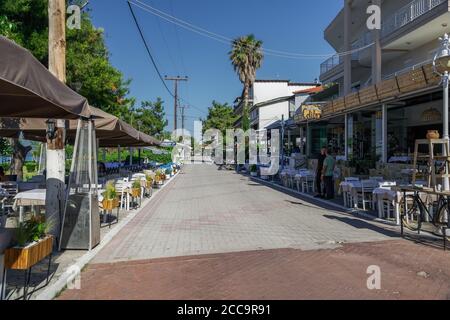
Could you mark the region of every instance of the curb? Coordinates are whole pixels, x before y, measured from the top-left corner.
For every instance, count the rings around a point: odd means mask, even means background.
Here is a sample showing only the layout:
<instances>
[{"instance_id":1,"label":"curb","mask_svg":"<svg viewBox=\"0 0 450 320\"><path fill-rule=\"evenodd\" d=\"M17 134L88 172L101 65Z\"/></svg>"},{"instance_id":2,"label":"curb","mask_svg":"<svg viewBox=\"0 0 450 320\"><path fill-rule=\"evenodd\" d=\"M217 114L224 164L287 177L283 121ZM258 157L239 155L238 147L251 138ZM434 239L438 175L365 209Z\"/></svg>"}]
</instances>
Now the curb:
<instances>
[{"instance_id":1,"label":"curb","mask_svg":"<svg viewBox=\"0 0 450 320\"><path fill-rule=\"evenodd\" d=\"M145 208L150 204L158 193L162 191L175 180L181 172L180 171L158 189L154 190L152 197L138 210L128 215L125 219L121 220L118 225L105 235L100 244L95 248L77 259L75 263L68 267L60 277L56 281L56 282L42 290L33 300L52 300L66 288L67 284L71 282L80 275L82 269L108 244L109 244L116 235Z\"/></svg>"},{"instance_id":2,"label":"curb","mask_svg":"<svg viewBox=\"0 0 450 320\"><path fill-rule=\"evenodd\" d=\"M252 180L262 183L264 185L269 186L286 191L301 197L305 198L314 202L338 209L340 211L356 216L360 216L369 219L373 221L391 226L397 226L396 222L391 222L371 215L359 210L353 209L348 208L344 206L318 198L316 198L308 194L301 193L294 189L288 188L284 186L276 184L272 182L259 178L247 176Z\"/></svg>"}]
</instances>

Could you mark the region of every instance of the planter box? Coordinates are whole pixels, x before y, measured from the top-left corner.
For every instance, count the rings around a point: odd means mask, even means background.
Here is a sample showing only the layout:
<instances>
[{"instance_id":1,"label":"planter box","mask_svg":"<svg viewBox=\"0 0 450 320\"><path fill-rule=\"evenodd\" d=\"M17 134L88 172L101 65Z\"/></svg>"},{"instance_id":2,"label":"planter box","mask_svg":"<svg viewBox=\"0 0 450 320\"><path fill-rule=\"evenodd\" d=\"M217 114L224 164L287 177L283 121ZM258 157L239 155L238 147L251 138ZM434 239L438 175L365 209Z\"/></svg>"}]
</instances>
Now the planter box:
<instances>
[{"instance_id":1,"label":"planter box","mask_svg":"<svg viewBox=\"0 0 450 320\"><path fill-rule=\"evenodd\" d=\"M423 66L423 71L424 71L427 83L428 86L437 85L441 82L441 76L440 76L434 72L432 64L428 64L428 65Z\"/></svg>"},{"instance_id":2,"label":"planter box","mask_svg":"<svg viewBox=\"0 0 450 320\"><path fill-rule=\"evenodd\" d=\"M426 87L427 85L424 72L422 68L420 68L409 72L408 73L397 76L397 81L401 92L404 93L410 92L421 89Z\"/></svg>"},{"instance_id":3,"label":"planter box","mask_svg":"<svg viewBox=\"0 0 450 320\"><path fill-rule=\"evenodd\" d=\"M323 105L322 112L322 116L325 116L333 114L333 103L331 102L329 103L327 103L324 107Z\"/></svg>"},{"instance_id":4,"label":"planter box","mask_svg":"<svg viewBox=\"0 0 450 320\"><path fill-rule=\"evenodd\" d=\"M24 248L18 248L18 247L7 249L5 252L5 266L7 269L20 270L27 270L41 261L52 253L53 245L53 236L48 236L43 239Z\"/></svg>"},{"instance_id":5,"label":"planter box","mask_svg":"<svg viewBox=\"0 0 450 320\"><path fill-rule=\"evenodd\" d=\"M345 111L345 100L344 98L340 98L338 99L333 101L333 112L336 113Z\"/></svg>"},{"instance_id":6,"label":"planter box","mask_svg":"<svg viewBox=\"0 0 450 320\"><path fill-rule=\"evenodd\" d=\"M359 92L359 96L361 104L362 105L364 105L377 102L378 101L378 97L376 88L373 84L372 86L367 87L360 90Z\"/></svg>"},{"instance_id":7,"label":"planter box","mask_svg":"<svg viewBox=\"0 0 450 320\"><path fill-rule=\"evenodd\" d=\"M382 81L381 83L377 85L378 93L378 98L381 99L385 99L397 97L400 92L397 84L397 80L395 77L392 79L390 79Z\"/></svg>"},{"instance_id":8,"label":"planter box","mask_svg":"<svg viewBox=\"0 0 450 320\"><path fill-rule=\"evenodd\" d=\"M119 200L117 199L106 199L102 201L102 205L103 209L107 211L111 211L119 207Z\"/></svg>"},{"instance_id":9,"label":"planter box","mask_svg":"<svg viewBox=\"0 0 450 320\"><path fill-rule=\"evenodd\" d=\"M357 92L350 94L345 97L345 103L346 109L359 107L360 105L359 93Z\"/></svg>"}]
</instances>

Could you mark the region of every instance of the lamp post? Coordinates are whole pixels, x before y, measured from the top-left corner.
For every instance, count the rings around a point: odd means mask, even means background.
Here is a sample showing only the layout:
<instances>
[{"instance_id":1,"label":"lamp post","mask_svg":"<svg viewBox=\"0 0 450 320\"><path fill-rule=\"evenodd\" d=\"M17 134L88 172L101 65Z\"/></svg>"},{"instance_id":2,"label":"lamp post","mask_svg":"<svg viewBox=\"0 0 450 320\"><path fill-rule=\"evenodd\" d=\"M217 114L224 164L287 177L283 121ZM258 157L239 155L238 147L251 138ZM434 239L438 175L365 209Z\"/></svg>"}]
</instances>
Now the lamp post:
<instances>
[{"instance_id":1,"label":"lamp post","mask_svg":"<svg viewBox=\"0 0 450 320\"><path fill-rule=\"evenodd\" d=\"M449 35L446 33L443 37L438 39L441 41L441 45L436 54L433 60L433 64L434 72L442 77L443 93L443 139L449 140L449 82L450 60ZM444 190L449 192L450 188L450 183L449 178L444 178Z\"/></svg>"}]
</instances>

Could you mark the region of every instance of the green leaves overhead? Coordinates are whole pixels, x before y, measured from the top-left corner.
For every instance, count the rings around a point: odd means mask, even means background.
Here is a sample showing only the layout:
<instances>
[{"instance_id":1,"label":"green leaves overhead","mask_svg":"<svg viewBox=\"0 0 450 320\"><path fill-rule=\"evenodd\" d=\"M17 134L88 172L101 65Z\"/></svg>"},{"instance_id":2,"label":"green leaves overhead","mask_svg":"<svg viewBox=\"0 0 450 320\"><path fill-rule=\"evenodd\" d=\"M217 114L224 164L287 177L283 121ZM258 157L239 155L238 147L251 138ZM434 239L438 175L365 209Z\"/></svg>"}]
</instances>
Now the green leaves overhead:
<instances>
[{"instance_id":1,"label":"green leaves overhead","mask_svg":"<svg viewBox=\"0 0 450 320\"><path fill-rule=\"evenodd\" d=\"M237 120L234 114L234 109L226 103L224 104L214 101L213 100L212 105L209 109L207 118L203 122L203 130L205 131L209 129L217 129L221 131L224 136L227 129L232 129L236 120Z\"/></svg>"},{"instance_id":2,"label":"green leaves overhead","mask_svg":"<svg viewBox=\"0 0 450 320\"><path fill-rule=\"evenodd\" d=\"M88 99L90 104L122 119L138 129L137 119L142 120L141 130L149 134L162 133L166 124L163 103L159 98L155 103L144 101L140 108L135 108L135 99L130 96L130 86L131 80L124 78L122 73L111 64L109 51L105 43L104 30L93 26L89 12L85 10L82 14L81 30L66 28L66 35L67 49L66 53L67 75L67 85ZM0 34L4 35L30 50L41 63L48 66L48 0L0 0ZM67 1L68 4L81 4L85 1Z\"/></svg>"}]
</instances>

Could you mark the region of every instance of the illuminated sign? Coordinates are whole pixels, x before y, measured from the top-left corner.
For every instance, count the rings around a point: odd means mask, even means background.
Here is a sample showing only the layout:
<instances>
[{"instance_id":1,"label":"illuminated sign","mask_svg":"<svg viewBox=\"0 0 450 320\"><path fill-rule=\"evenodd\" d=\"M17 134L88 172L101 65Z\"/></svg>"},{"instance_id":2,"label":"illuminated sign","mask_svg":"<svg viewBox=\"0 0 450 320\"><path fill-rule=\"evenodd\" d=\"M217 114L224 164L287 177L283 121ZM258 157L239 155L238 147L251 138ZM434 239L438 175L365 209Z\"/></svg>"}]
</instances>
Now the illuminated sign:
<instances>
[{"instance_id":1,"label":"illuminated sign","mask_svg":"<svg viewBox=\"0 0 450 320\"><path fill-rule=\"evenodd\" d=\"M321 106L319 105L302 105L301 108L301 113L296 114L295 120L296 122L300 122L306 120L317 120L321 119L322 113Z\"/></svg>"}]
</instances>

